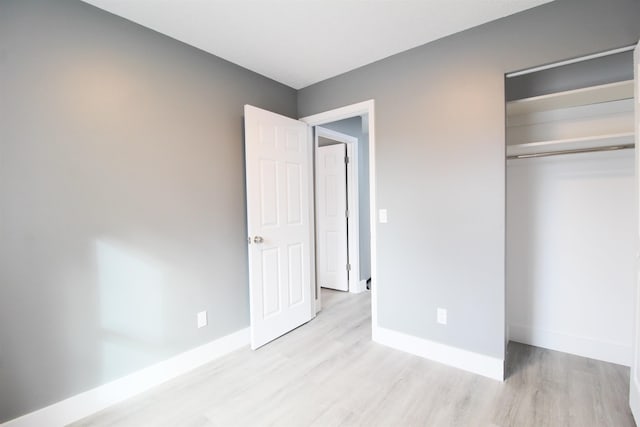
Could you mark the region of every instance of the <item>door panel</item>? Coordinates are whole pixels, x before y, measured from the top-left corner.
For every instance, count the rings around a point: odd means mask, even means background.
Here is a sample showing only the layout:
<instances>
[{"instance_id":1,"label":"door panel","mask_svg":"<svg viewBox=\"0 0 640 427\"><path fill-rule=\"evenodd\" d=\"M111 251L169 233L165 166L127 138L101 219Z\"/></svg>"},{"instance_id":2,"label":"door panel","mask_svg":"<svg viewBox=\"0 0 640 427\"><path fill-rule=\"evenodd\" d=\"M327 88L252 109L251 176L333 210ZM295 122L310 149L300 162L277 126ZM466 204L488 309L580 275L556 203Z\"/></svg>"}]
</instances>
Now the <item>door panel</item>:
<instances>
[{"instance_id":1,"label":"door panel","mask_svg":"<svg viewBox=\"0 0 640 427\"><path fill-rule=\"evenodd\" d=\"M346 150L345 144L336 144L322 147L318 147L317 154L318 158L316 163L317 201L317 273L319 286L344 291L348 291L348 272L347 268L348 260L347 219L346 217L347 199L346 166L345 162Z\"/></svg>"},{"instance_id":2,"label":"door panel","mask_svg":"<svg viewBox=\"0 0 640 427\"><path fill-rule=\"evenodd\" d=\"M287 221L289 225L300 225L303 216L302 211L302 173L300 165L288 163L286 166L287 170Z\"/></svg>"},{"instance_id":3,"label":"door panel","mask_svg":"<svg viewBox=\"0 0 640 427\"><path fill-rule=\"evenodd\" d=\"M260 207L262 220L260 224L264 227L273 226L278 226L278 197L279 199L277 183L277 162L270 159L260 159L260 197L261 205Z\"/></svg>"},{"instance_id":4,"label":"door panel","mask_svg":"<svg viewBox=\"0 0 640 427\"><path fill-rule=\"evenodd\" d=\"M289 245L288 254L289 258L288 262L289 268L289 303L292 307L303 302L304 302L304 287L306 286L303 279L304 257L305 256L302 245L299 244Z\"/></svg>"},{"instance_id":5,"label":"door panel","mask_svg":"<svg viewBox=\"0 0 640 427\"><path fill-rule=\"evenodd\" d=\"M247 215L249 238L250 311L251 323L251 346L255 349L310 320L314 312L311 294L311 249L310 198L311 160L307 126L301 122L250 106L245 106L245 146L247 201Z\"/></svg>"},{"instance_id":6,"label":"door panel","mask_svg":"<svg viewBox=\"0 0 640 427\"><path fill-rule=\"evenodd\" d=\"M262 259L262 284L263 306L263 318L267 319L272 316L280 313L280 275L279 269L280 263L279 248L269 248L261 251Z\"/></svg>"}]
</instances>

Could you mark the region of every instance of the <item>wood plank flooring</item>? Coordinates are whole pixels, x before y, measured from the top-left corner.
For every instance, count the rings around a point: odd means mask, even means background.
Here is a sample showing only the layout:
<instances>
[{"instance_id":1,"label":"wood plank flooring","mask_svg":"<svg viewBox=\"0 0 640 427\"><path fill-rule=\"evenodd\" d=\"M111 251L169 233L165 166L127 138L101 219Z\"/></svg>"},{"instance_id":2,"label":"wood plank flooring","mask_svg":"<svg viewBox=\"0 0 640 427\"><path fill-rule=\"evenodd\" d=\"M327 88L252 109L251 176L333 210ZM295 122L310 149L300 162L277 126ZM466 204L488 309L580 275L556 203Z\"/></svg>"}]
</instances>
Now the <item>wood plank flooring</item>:
<instances>
[{"instance_id":1,"label":"wood plank flooring","mask_svg":"<svg viewBox=\"0 0 640 427\"><path fill-rule=\"evenodd\" d=\"M370 340L370 297L368 292L356 295L323 289L323 310L315 320L258 350L242 349L138 396L77 422L72 426L178 426L201 427L264 426L490 426L537 426L616 427L635 426L628 405L629 368L511 342L508 349L508 379L502 383L449 367L379 345Z\"/></svg>"}]
</instances>

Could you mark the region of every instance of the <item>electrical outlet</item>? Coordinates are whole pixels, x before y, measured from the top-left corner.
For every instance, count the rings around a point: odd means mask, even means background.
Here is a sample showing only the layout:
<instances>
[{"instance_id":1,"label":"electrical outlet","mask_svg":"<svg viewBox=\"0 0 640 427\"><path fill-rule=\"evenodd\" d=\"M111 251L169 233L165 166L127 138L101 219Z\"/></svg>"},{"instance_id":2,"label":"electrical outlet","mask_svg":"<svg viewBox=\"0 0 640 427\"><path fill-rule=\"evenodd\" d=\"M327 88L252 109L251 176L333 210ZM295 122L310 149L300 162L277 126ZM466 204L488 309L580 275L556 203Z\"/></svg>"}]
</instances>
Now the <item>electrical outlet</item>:
<instances>
[{"instance_id":1,"label":"electrical outlet","mask_svg":"<svg viewBox=\"0 0 640 427\"><path fill-rule=\"evenodd\" d=\"M448 324L447 323L447 310L443 308L437 308L437 323L444 325Z\"/></svg>"},{"instance_id":2,"label":"electrical outlet","mask_svg":"<svg viewBox=\"0 0 640 427\"><path fill-rule=\"evenodd\" d=\"M379 209L379 222L382 223L387 223L388 221L387 210L385 209Z\"/></svg>"},{"instance_id":3,"label":"electrical outlet","mask_svg":"<svg viewBox=\"0 0 640 427\"><path fill-rule=\"evenodd\" d=\"M207 326L208 321L207 318L207 312L206 310L197 313L197 328L201 328Z\"/></svg>"}]
</instances>

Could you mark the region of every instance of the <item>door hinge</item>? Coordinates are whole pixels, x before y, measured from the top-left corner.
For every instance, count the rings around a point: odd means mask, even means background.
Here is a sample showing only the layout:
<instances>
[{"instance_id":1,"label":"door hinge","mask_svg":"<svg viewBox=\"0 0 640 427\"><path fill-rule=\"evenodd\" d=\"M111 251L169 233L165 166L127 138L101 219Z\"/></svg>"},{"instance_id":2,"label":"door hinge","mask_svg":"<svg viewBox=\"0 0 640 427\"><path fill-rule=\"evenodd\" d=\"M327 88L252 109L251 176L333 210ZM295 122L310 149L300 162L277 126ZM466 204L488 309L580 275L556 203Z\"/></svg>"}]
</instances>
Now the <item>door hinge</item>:
<instances>
[{"instance_id":1,"label":"door hinge","mask_svg":"<svg viewBox=\"0 0 640 427\"><path fill-rule=\"evenodd\" d=\"M345 164L349 164L350 160L348 156L345 156Z\"/></svg>"},{"instance_id":2,"label":"door hinge","mask_svg":"<svg viewBox=\"0 0 640 427\"><path fill-rule=\"evenodd\" d=\"M347 271L351 271L351 264L349 263L345 266L347 267Z\"/></svg>"},{"instance_id":3,"label":"door hinge","mask_svg":"<svg viewBox=\"0 0 640 427\"><path fill-rule=\"evenodd\" d=\"M348 218L349 218L349 212L348 208L345 212L345 217Z\"/></svg>"}]
</instances>

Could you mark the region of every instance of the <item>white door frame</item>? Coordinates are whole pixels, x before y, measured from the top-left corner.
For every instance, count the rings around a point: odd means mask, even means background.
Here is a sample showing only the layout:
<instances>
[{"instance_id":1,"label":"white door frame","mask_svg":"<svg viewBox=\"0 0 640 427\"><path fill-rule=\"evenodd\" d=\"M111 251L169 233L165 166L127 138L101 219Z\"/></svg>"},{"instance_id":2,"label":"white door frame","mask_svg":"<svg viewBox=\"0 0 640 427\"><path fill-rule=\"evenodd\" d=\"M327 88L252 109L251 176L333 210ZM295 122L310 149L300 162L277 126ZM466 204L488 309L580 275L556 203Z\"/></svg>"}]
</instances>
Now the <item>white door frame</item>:
<instances>
[{"instance_id":1,"label":"white door frame","mask_svg":"<svg viewBox=\"0 0 640 427\"><path fill-rule=\"evenodd\" d=\"M377 299L377 252L376 199L375 142L375 106L374 100L369 100L301 118L300 120L310 125L309 132L309 141L313 141L312 130L312 126L318 126L340 120L354 117L366 115L368 128L369 140L369 174L371 245L371 287L372 331L376 331L378 326ZM319 311L321 301L316 294L316 312ZM315 292L315 280L312 280L312 292ZM315 262L312 267L315 268Z\"/></svg>"},{"instance_id":2,"label":"white door frame","mask_svg":"<svg viewBox=\"0 0 640 427\"><path fill-rule=\"evenodd\" d=\"M359 190L358 173L359 167L358 148L359 142L358 138L325 128L319 126L315 126L316 131L315 148L314 146L316 163L318 158L318 137L322 137L346 144L347 156L350 160L347 164L347 209L349 213L347 218L348 230L347 235L349 264L352 266L348 276L348 288L350 293L359 293L364 291L366 286L366 281L364 284L360 281L359 232L360 223L359 218Z\"/></svg>"},{"instance_id":3,"label":"white door frame","mask_svg":"<svg viewBox=\"0 0 640 427\"><path fill-rule=\"evenodd\" d=\"M629 405L636 423L640 423L640 247L636 247L636 285L635 308L635 316L633 353L630 376L630 386ZM635 46L634 57L634 77L635 83L634 104L634 108L636 155L635 167L636 169L636 203L640 202L640 165L640 42ZM639 226L635 233L640 233L640 207L636 206L636 224ZM638 234L639 241L640 243L640 234Z\"/></svg>"}]
</instances>

